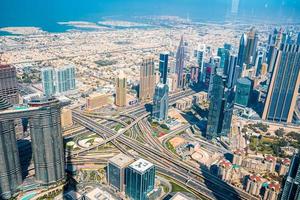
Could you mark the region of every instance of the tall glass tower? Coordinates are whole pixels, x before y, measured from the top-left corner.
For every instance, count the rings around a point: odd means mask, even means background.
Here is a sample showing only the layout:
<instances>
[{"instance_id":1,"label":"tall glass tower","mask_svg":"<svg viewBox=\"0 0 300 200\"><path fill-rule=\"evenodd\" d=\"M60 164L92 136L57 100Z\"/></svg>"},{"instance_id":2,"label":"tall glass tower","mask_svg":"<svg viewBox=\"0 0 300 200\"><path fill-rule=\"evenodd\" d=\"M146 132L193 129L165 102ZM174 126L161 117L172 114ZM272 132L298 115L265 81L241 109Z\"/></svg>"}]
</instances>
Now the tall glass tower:
<instances>
[{"instance_id":1,"label":"tall glass tower","mask_svg":"<svg viewBox=\"0 0 300 200\"><path fill-rule=\"evenodd\" d=\"M289 169L288 173L283 182L283 189L281 195L281 200L298 200L300 197L300 185L299 187L300 179L300 157L299 153L294 155L290 166Z\"/></svg>"},{"instance_id":2,"label":"tall glass tower","mask_svg":"<svg viewBox=\"0 0 300 200\"><path fill-rule=\"evenodd\" d=\"M181 38L177 51L176 56L176 73L178 76L178 88L183 88L184 84L184 76L185 58L185 50L184 39L182 35Z\"/></svg>"},{"instance_id":3,"label":"tall glass tower","mask_svg":"<svg viewBox=\"0 0 300 200\"><path fill-rule=\"evenodd\" d=\"M155 75L154 70L155 72L154 65L154 60L152 57L148 57L143 60L140 70L140 81L139 94L139 98L141 101L148 100L153 98L155 83Z\"/></svg>"},{"instance_id":4,"label":"tall glass tower","mask_svg":"<svg viewBox=\"0 0 300 200\"><path fill-rule=\"evenodd\" d=\"M51 96L55 94L55 85L54 81L55 81L54 73L54 69L49 67L45 68L44 67L41 71L42 84L43 84L44 95L49 96Z\"/></svg>"},{"instance_id":5,"label":"tall glass tower","mask_svg":"<svg viewBox=\"0 0 300 200\"><path fill-rule=\"evenodd\" d=\"M279 50L274 67L273 73L271 79L268 90L267 98L266 99L262 119L279 122L292 122L294 112L300 83L300 46L296 45L282 44Z\"/></svg>"},{"instance_id":6,"label":"tall glass tower","mask_svg":"<svg viewBox=\"0 0 300 200\"><path fill-rule=\"evenodd\" d=\"M154 119L158 121L162 121L167 120L168 114L169 99L168 94L169 89L167 84L163 84L159 83L156 87L155 90L154 99L153 97L152 115L153 119Z\"/></svg>"},{"instance_id":7,"label":"tall glass tower","mask_svg":"<svg viewBox=\"0 0 300 200\"><path fill-rule=\"evenodd\" d=\"M167 83L168 69L168 57L169 53L168 52L164 52L160 54L159 63L160 80L161 83L165 84Z\"/></svg>"},{"instance_id":8,"label":"tall glass tower","mask_svg":"<svg viewBox=\"0 0 300 200\"><path fill-rule=\"evenodd\" d=\"M143 159L139 159L130 165L129 166L126 170L126 181L125 192L128 197L133 200L147 200L148 198L148 194L154 189L155 177L155 166L151 163Z\"/></svg>"}]
</instances>

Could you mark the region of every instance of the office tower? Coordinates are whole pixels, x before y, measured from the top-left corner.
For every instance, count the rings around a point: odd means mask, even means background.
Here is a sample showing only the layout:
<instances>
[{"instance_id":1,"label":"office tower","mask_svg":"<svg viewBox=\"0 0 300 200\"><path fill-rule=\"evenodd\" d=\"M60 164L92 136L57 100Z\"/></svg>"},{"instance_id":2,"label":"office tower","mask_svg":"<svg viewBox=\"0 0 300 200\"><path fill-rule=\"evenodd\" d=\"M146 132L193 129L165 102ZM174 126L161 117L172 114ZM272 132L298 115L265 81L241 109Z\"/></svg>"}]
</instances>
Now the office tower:
<instances>
[{"instance_id":1,"label":"office tower","mask_svg":"<svg viewBox=\"0 0 300 200\"><path fill-rule=\"evenodd\" d=\"M121 72L116 80L116 91L115 104L118 106L122 107L126 106L126 102L127 88L127 80L122 70Z\"/></svg>"},{"instance_id":2,"label":"office tower","mask_svg":"<svg viewBox=\"0 0 300 200\"><path fill-rule=\"evenodd\" d=\"M47 67L48 68L43 68L41 71L41 75L43 87L43 91L44 95L49 96L50 96L54 95L56 91L55 88L55 72L53 68Z\"/></svg>"},{"instance_id":3,"label":"office tower","mask_svg":"<svg viewBox=\"0 0 300 200\"><path fill-rule=\"evenodd\" d=\"M169 53L168 52L164 52L160 54L159 66L160 78L160 82L164 84L166 84L167 80L168 72L168 57Z\"/></svg>"},{"instance_id":4,"label":"office tower","mask_svg":"<svg viewBox=\"0 0 300 200\"><path fill-rule=\"evenodd\" d=\"M207 139L211 139L216 138L221 131L222 125L221 119L221 115L223 111L224 106L224 102L222 101L224 92L224 85L222 77L218 75L213 75L212 78L211 82L212 84L212 88L210 98L209 112L207 124L207 128L206 135Z\"/></svg>"},{"instance_id":5,"label":"office tower","mask_svg":"<svg viewBox=\"0 0 300 200\"><path fill-rule=\"evenodd\" d=\"M0 62L0 97L1 97L11 104L18 104L19 102L18 86L17 82L16 73L16 68L10 65L2 65Z\"/></svg>"},{"instance_id":6,"label":"office tower","mask_svg":"<svg viewBox=\"0 0 300 200\"><path fill-rule=\"evenodd\" d=\"M243 68L237 65L235 68L234 75L232 83L232 87L236 86L237 80L242 77L243 69Z\"/></svg>"},{"instance_id":7,"label":"office tower","mask_svg":"<svg viewBox=\"0 0 300 200\"><path fill-rule=\"evenodd\" d=\"M151 163L143 159L140 159L129 165L126 169L126 175L125 177L126 181L125 192L128 197L133 200L147 200L148 198L148 194L154 189L155 177L155 166Z\"/></svg>"},{"instance_id":8,"label":"office tower","mask_svg":"<svg viewBox=\"0 0 300 200\"><path fill-rule=\"evenodd\" d=\"M8 120L6 121L0 121L0 158L1 162L0 167L0 199L10 199L17 190L18 186L22 183L21 167L20 165L18 149L16 144L15 131L15 125L14 120ZM4 99L0 97L0 112L10 107L10 104Z\"/></svg>"},{"instance_id":9,"label":"office tower","mask_svg":"<svg viewBox=\"0 0 300 200\"><path fill-rule=\"evenodd\" d=\"M247 40L247 34L244 33L241 38L240 41L239 47L238 58L238 63L236 63L240 66L243 66L244 63L246 58L246 54Z\"/></svg>"},{"instance_id":10,"label":"office tower","mask_svg":"<svg viewBox=\"0 0 300 200\"><path fill-rule=\"evenodd\" d=\"M65 66L57 69L51 68L53 67L48 67L41 70L41 74L43 87L43 91L44 95L49 97L56 94L62 94L71 90L73 90L76 88L75 79L75 70L74 66L68 65L70 66Z\"/></svg>"},{"instance_id":11,"label":"office tower","mask_svg":"<svg viewBox=\"0 0 300 200\"><path fill-rule=\"evenodd\" d=\"M275 64L268 90L267 98L266 99L262 119L267 120L281 122L292 122L294 112L300 83L300 77L299 73L300 69L300 46L296 45L282 44L278 53Z\"/></svg>"},{"instance_id":12,"label":"office tower","mask_svg":"<svg viewBox=\"0 0 300 200\"><path fill-rule=\"evenodd\" d=\"M247 69L248 67L249 69L251 64L252 66L255 60L256 51L258 42L258 35L254 27L252 27L248 33L247 36L247 42L245 56L245 64L247 65Z\"/></svg>"},{"instance_id":13,"label":"office tower","mask_svg":"<svg viewBox=\"0 0 300 200\"><path fill-rule=\"evenodd\" d=\"M265 53L261 51L258 51L256 56L255 67L255 76L259 76L261 74L262 64L266 61L265 57Z\"/></svg>"},{"instance_id":14,"label":"office tower","mask_svg":"<svg viewBox=\"0 0 300 200\"><path fill-rule=\"evenodd\" d=\"M230 55L228 64L228 68L227 83L227 87L230 88L234 87L233 82L234 77L236 69L238 59L237 55Z\"/></svg>"},{"instance_id":15,"label":"office tower","mask_svg":"<svg viewBox=\"0 0 300 200\"><path fill-rule=\"evenodd\" d=\"M35 99L27 104L31 107L40 107L43 111L36 114L29 119L30 131L32 142L32 149L34 161L35 173L35 180L43 185L47 185L52 184L64 179L64 154L62 133L61 122L61 107L60 103L57 99L51 98L41 98L39 99Z\"/></svg>"},{"instance_id":16,"label":"office tower","mask_svg":"<svg viewBox=\"0 0 300 200\"><path fill-rule=\"evenodd\" d=\"M154 63L154 62L153 58L147 58L143 60L142 65L140 69L140 81L139 94L139 98L141 101L148 100L153 98L155 83Z\"/></svg>"},{"instance_id":17,"label":"office tower","mask_svg":"<svg viewBox=\"0 0 300 200\"><path fill-rule=\"evenodd\" d=\"M184 83L182 82L185 80L183 80L185 64L185 48L183 36L181 36L181 39L177 50L176 57L176 73L178 76L178 88L183 88Z\"/></svg>"},{"instance_id":18,"label":"office tower","mask_svg":"<svg viewBox=\"0 0 300 200\"><path fill-rule=\"evenodd\" d=\"M168 93L169 89L167 85L159 83L156 87L155 90L155 95L154 93L152 112L152 118L158 121L162 121L167 120L168 116L168 112L169 100Z\"/></svg>"},{"instance_id":19,"label":"office tower","mask_svg":"<svg viewBox=\"0 0 300 200\"><path fill-rule=\"evenodd\" d=\"M220 58L220 68L222 68L224 72L225 75L229 74L228 73L227 69L228 70L229 55L230 55L228 50L224 48L218 48L218 50L217 54Z\"/></svg>"},{"instance_id":20,"label":"office tower","mask_svg":"<svg viewBox=\"0 0 300 200\"><path fill-rule=\"evenodd\" d=\"M278 48L274 45L272 46L270 46L267 54L267 60L268 68L268 72L271 73L273 72L273 70L275 63L278 51Z\"/></svg>"},{"instance_id":21,"label":"office tower","mask_svg":"<svg viewBox=\"0 0 300 200\"><path fill-rule=\"evenodd\" d=\"M210 83L210 81L212 74L213 70L213 66L212 65L207 63L205 69L205 86L208 87L209 87Z\"/></svg>"},{"instance_id":22,"label":"office tower","mask_svg":"<svg viewBox=\"0 0 300 200\"><path fill-rule=\"evenodd\" d=\"M171 74L169 78L168 79L168 83L169 91L172 92L173 92L177 90L178 80L177 82L178 76L175 74Z\"/></svg>"},{"instance_id":23,"label":"office tower","mask_svg":"<svg viewBox=\"0 0 300 200\"><path fill-rule=\"evenodd\" d=\"M108 184L118 191L124 191L125 177L125 170L134 160L133 158L121 153L109 159L107 169L108 173L107 174Z\"/></svg>"},{"instance_id":24,"label":"office tower","mask_svg":"<svg viewBox=\"0 0 300 200\"><path fill-rule=\"evenodd\" d=\"M244 77L237 80L236 88L235 103L236 104L240 106L244 106L245 107L249 106L249 102L253 87L253 81L251 80L247 77Z\"/></svg>"},{"instance_id":25,"label":"office tower","mask_svg":"<svg viewBox=\"0 0 300 200\"><path fill-rule=\"evenodd\" d=\"M218 134L222 136L227 136L230 134L231 130L231 124L233 112L234 106L234 99L235 95L233 89L225 89L224 96L224 97L222 100L224 104L224 109L222 110L223 114L222 112L220 119L222 124L221 131L222 132Z\"/></svg>"},{"instance_id":26,"label":"office tower","mask_svg":"<svg viewBox=\"0 0 300 200\"><path fill-rule=\"evenodd\" d=\"M227 43L224 44L224 49L230 51L231 51L232 47L232 45Z\"/></svg>"},{"instance_id":27,"label":"office tower","mask_svg":"<svg viewBox=\"0 0 300 200\"><path fill-rule=\"evenodd\" d=\"M200 69L200 82L205 82L205 73L204 62L205 54L206 46L204 45L199 45L197 51L196 50L197 54L196 56L197 58L197 62Z\"/></svg>"},{"instance_id":28,"label":"office tower","mask_svg":"<svg viewBox=\"0 0 300 200\"><path fill-rule=\"evenodd\" d=\"M300 188L299 184L300 178L300 157L299 153L298 153L294 155L287 175L284 179L283 184L283 188L281 194L281 200L298 200L300 197Z\"/></svg>"},{"instance_id":29,"label":"office tower","mask_svg":"<svg viewBox=\"0 0 300 200\"><path fill-rule=\"evenodd\" d=\"M300 45L300 33L299 31L297 38L296 44L299 45Z\"/></svg>"},{"instance_id":30,"label":"office tower","mask_svg":"<svg viewBox=\"0 0 300 200\"><path fill-rule=\"evenodd\" d=\"M191 67L190 70L190 79L192 84L197 84L199 80L199 67Z\"/></svg>"},{"instance_id":31,"label":"office tower","mask_svg":"<svg viewBox=\"0 0 300 200\"><path fill-rule=\"evenodd\" d=\"M73 66L67 66L60 68L56 69L56 75L55 79L56 83L55 85L56 89L56 92L60 94L75 89L75 70Z\"/></svg>"}]
</instances>

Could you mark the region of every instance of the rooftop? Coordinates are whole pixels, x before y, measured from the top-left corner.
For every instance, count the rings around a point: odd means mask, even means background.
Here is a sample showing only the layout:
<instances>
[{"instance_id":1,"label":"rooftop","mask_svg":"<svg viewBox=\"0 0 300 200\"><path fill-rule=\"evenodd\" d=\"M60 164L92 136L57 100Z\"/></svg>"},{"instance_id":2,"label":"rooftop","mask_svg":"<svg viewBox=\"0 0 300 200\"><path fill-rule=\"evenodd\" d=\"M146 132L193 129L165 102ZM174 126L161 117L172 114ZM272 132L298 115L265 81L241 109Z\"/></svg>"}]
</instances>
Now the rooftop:
<instances>
[{"instance_id":1,"label":"rooftop","mask_svg":"<svg viewBox=\"0 0 300 200\"><path fill-rule=\"evenodd\" d=\"M183 194L179 192L175 194L170 200L189 200L192 199Z\"/></svg>"},{"instance_id":2,"label":"rooftop","mask_svg":"<svg viewBox=\"0 0 300 200\"><path fill-rule=\"evenodd\" d=\"M153 164L148 161L147 161L143 159L140 159L136 161L130 165L131 168L137 171L142 173L144 172L153 166Z\"/></svg>"},{"instance_id":3,"label":"rooftop","mask_svg":"<svg viewBox=\"0 0 300 200\"><path fill-rule=\"evenodd\" d=\"M109 162L121 168L128 166L128 165L134 161L134 159L133 158L121 153L122 154L119 154L109 159Z\"/></svg>"}]
</instances>

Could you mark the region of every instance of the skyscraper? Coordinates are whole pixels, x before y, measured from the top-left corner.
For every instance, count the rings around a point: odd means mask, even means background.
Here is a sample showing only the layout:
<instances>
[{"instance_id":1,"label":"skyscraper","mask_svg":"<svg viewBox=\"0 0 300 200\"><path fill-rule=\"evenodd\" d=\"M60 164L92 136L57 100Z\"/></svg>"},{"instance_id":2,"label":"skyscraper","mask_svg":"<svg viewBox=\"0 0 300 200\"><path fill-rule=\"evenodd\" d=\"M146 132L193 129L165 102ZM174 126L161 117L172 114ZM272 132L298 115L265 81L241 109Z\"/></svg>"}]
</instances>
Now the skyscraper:
<instances>
[{"instance_id":1,"label":"skyscraper","mask_svg":"<svg viewBox=\"0 0 300 200\"><path fill-rule=\"evenodd\" d=\"M185 62L185 48L183 36L181 36L181 39L177 50L176 57L176 73L178 76L178 88L183 88L184 83L183 81Z\"/></svg>"},{"instance_id":2,"label":"skyscraper","mask_svg":"<svg viewBox=\"0 0 300 200\"><path fill-rule=\"evenodd\" d=\"M234 86L233 83L234 85L234 77L236 69L237 63L238 58L237 55L230 55L228 64L228 68L227 83L227 87L230 88Z\"/></svg>"},{"instance_id":3,"label":"skyscraper","mask_svg":"<svg viewBox=\"0 0 300 200\"><path fill-rule=\"evenodd\" d=\"M108 168L107 171L108 171L107 176L109 185L119 191L124 191L125 177L125 169L134 161L133 158L130 157L124 154L119 154L109 159L109 160L107 168Z\"/></svg>"},{"instance_id":4,"label":"skyscraper","mask_svg":"<svg viewBox=\"0 0 300 200\"><path fill-rule=\"evenodd\" d=\"M299 31L297 38L296 44L299 45L300 45L300 33Z\"/></svg>"},{"instance_id":5,"label":"skyscraper","mask_svg":"<svg viewBox=\"0 0 300 200\"><path fill-rule=\"evenodd\" d=\"M54 95L56 91L55 88L55 73L53 68L47 67L48 68L43 68L41 71L41 75L43 87L44 95L49 96L50 96Z\"/></svg>"},{"instance_id":6,"label":"skyscraper","mask_svg":"<svg viewBox=\"0 0 300 200\"><path fill-rule=\"evenodd\" d=\"M15 134L16 136L15 129L15 125L14 120L8 120L6 121L0 121L0 157L1 161L0 168L0 199L10 199L17 190L18 186L22 183L21 167L20 165L18 147L17 149ZM0 111L10 107L9 103L5 100L0 97Z\"/></svg>"},{"instance_id":7,"label":"skyscraper","mask_svg":"<svg viewBox=\"0 0 300 200\"><path fill-rule=\"evenodd\" d=\"M126 168L126 183L125 192L128 197L133 200L147 200L148 198L148 194L154 189L155 177L155 166L151 163L143 159L140 159L130 164L128 168Z\"/></svg>"},{"instance_id":8,"label":"skyscraper","mask_svg":"<svg viewBox=\"0 0 300 200\"><path fill-rule=\"evenodd\" d=\"M258 42L258 35L254 27L252 27L248 33L247 36L247 42L245 56L245 62L247 66L247 68L251 68L249 67L254 64L255 60L256 51Z\"/></svg>"},{"instance_id":9,"label":"skyscraper","mask_svg":"<svg viewBox=\"0 0 300 200\"><path fill-rule=\"evenodd\" d=\"M29 118L30 131L32 142L32 149L34 161L35 171L35 179L43 185L49 185L57 182L64 179L65 175L64 170L64 154L62 133L61 122L61 107L60 103L57 99L51 98L42 98L38 99L35 99L28 103L30 107L40 107L43 111Z\"/></svg>"},{"instance_id":10,"label":"skyscraper","mask_svg":"<svg viewBox=\"0 0 300 200\"><path fill-rule=\"evenodd\" d=\"M223 68L224 74L227 75L228 73L228 69L229 55L230 55L228 50L224 48L218 48L218 50L217 54L220 58L220 67Z\"/></svg>"},{"instance_id":11,"label":"skyscraper","mask_svg":"<svg viewBox=\"0 0 300 200\"><path fill-rule=\"evenodd\" d=\"M300 157L299 153L298 153L294 155L287 175L284 179L283 183L283 187L281 195L281 200L298 200L300 197L300 184L299 186L300 180Z\"/></svg>"},{"instance_id":12,"label":"skyscraper","mask_svg":"<svg viewBox=\"0 0 300 200\"><path fill-rule=\"evenodd\" d=\"M247 107L249 104L250 97L252 92L253 84L252 80L246 77L244 77L237 80L236 90L235 101L236 104L242 106Z\"/></svg>"},{"instance_id":13,"label":"skyscraper","mask_svg":"<svg viewBox=\"0 0 300 200\"><path fill-rule=\"evenodd\" d=\"M199 80L199 67L191 67L190 70L190 79L192 84L197 84Z\"/></svg>"},{"instance_id":14,"label":"skyscraper","mask_svg":"<svg viewBox=\"0 0 300 200\"><path fill-rule=\"evenodd\" d=\"M156 87L155 90L155 92L153 100L152 115L153 119L154 119L158 121L162 121L167 120L168 114L169 99L168 94L169 89L167 85L159 83Z\"/></svg>"},{"instance_id":15,"label":"skyscraper","mask_svg":"<svg viewBox=\"0 0 300 200\"><path fill-rule=\"evenodd\" d=\"M0 64L0 97L1 97L11 104L18 104L19 102L19 98L17 81L16 74L16 68L10 65L4 65Z\"/></svg>"},{"instance_id":16,"label":"skyscraper","mask_svg":"<svg viewBox=\"0 0 300 200\"><path fill-rule=\"evenodd\" d=\"M141 101L148 100L152 99L153 98L155 83L154 63L154 62L153 58L150 57L143 60L142 65L140 69L140 81L139 94L139 98Z\"/></svg>"},{"instance_id":17,"label":"skyscraper","mask_svg":"<svg viewBox=\"0 0 300 200\"><path fill-rule=\"evenodd\" d=\"M41 70L41 74L43 87L44 95L49 96L51 96L57 94L61 94L75 89L76 85L75 84L75 70L74 66L70 65L69 66L65 66L57 69L51 68L53 67L48 67Z\"/></svg>"},{"instance_id":18,"label":"skyscraper","mask_svg":"<svg viewBox=\"0 0 300 200\"><path fill-rule=\"evenodd\" d=\"M273 73L271 79L268 90L267 98L266 99L262 118L265 120L268 120L280 122L292 122L294 112L300 83L300 46L296 45L282 44L278 53L274 67Z\"/></svg>"},{"instance_id":19,"label":"skyscraper","mask_svg":"<svg viewBox=\"0 0 300 200\"><path fill-rule=\"evenodd\" d=\"M116 92L115 103L116 105L121 107L126 106L126 102L127 88L127 80L122 70L121 72L116 80Z\"/></svg>"},{"instance_id":20,"label":"skyscraper","mask_svg":"<svg viewBox=\"0 0 300 200\"><path fill-rule=\"evenodd\" d=\"M160 54L159 64L160 80L161 83L166 84L167 80L168 72L168 54L169 56L168 52L164 52Z\"/></svg>"},{"instance_id":21,"label":"skyscraper","mask_svg":"<svg viewBox=\"0 0 300 200\"><path fill-rule=\"evenodd\" d=\"M59 67L56 71L55 69L56 75L55 80L56 92L60 94L61 93L62 93L75 89L75 71L74 67L70 65L71 66L67 66L60 68Z\"/></svg>"},{"instance_id":22,"label":"skyscraper","mask_svg":"<svg viewBox=\"0 0 300 200\"><path fill-rule=\"evenodd\" d=\"M211 82L212 84L212 88L210 98L209 113L208 117L206 135L207 139L212 139L218 136L218 133L222 132L221 131L222 125L222 121L221 117L224 107L223 97L224 93L224 85L222 77L218 75L213 75L212 78Z\"/></svg>"},{"instance_id":23,"label":"skyscraper","mask_svg":"<svg viewBox=\"0 0 300 200\"><path fill-rule=\"evenodd\" d=\"M237 64L242 67L245 62L246 55L247 39L247 34L244 33L241 37L239 47L238 58L238 62Z\"/></svg>"},{"instance_id":24,"label":"skyscraper","mask_svg":"<svg viewBox=\"0 0 300 200\"><path fill-rule=\"evenodd\" d=\"M204 65L205 51L206 47L203 43L203 45L199 45L197 51L197 56L196 54L197 60L197 62L200 69L200 77L199 77L201 82L205 82L205 70Z\"/></svg>"}]
</instances>

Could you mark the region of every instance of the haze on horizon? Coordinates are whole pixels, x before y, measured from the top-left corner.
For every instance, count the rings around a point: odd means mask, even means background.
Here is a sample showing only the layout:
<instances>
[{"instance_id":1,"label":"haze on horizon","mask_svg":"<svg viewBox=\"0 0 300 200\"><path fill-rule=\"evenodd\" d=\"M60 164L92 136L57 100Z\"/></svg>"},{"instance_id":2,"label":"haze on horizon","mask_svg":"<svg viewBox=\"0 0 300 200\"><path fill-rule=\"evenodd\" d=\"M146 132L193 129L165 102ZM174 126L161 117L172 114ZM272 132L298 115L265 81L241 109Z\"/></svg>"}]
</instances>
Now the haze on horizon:
<instances>
[{"instance_id":1,"label":"haze on horizon","mask_svg":"<svg viewBox=\"0 0 300 200\"><path fill-rule=\"evenodd\" d=\"M234 3L237 9L236 18L244 20L255 20L278 23L277 22L300 23L300 0L142 0L108 0L91 0L87 1L77 0L54 0L50 1L30 0L2 0L0 10L0 27L11 26L42 26L46 23L55 23L61 21L99 21L103 17L109 16L121 19L129 19L136 16L171 15L178 16L186 18L187 16L194 21L209 21L224 22L232 13L232 3Z\"/></svg>"}]
</instances>

